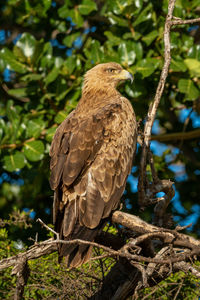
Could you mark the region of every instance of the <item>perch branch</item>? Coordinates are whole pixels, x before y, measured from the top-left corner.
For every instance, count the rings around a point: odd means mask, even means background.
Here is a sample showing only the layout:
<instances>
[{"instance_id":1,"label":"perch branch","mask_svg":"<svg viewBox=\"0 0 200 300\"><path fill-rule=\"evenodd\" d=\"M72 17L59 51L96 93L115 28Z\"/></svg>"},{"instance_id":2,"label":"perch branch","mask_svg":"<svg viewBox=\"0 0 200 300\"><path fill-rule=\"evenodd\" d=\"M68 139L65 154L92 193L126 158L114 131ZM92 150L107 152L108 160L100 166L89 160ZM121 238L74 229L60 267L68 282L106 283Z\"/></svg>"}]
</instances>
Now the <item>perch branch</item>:
<instances>
[{"instance_id":1,"label":"perch branch","mask_svg":"<svg viewBox=\"0 0 200 300\"><path fill-rule=\"evenodd\" d=\"M200 247L195 247L188 253L183 253L185 254L180 253L177 257L171 257L168 259L163 259L151 258L140 255L133 254L129 253L127 249L123 247L117 251L105 246L99 244L94 242L85 241L85 240L76 239L68 241L62 240L53 240L51 239L37 244L26 252L18 254L19 255L15 256L1 260L0 263L0 271L6 268L14 265L18 265L20 261L27 257L27 259L34 259L49 253L55 252L55 247L58 243L71 245L72 244L86 245L93 246L103 249L104 251L108 253L108 256L119 257L125 258L131 261L142 262L154 263L161 264L170 264L176 262L184 261L188 258L200 254ZM154 236L163 238L164 234L155 233ZM49 246L48 251L44 251L44 246ZM34 254L37 250L37 255ZM147 236L144 238L148 238L148 234ZM99 257L95 258L99 260Z\"/></svg>"},{"instance_id":2,"label":"perch branch","mask_svg":"<svg viewBox=\"0 0 200 300\"><path fill-rule=\"evenodd\" d=\"M56 239L56 240L51 239L35 244L26 251L19 254L15 256L3 259L0 262L0 271L6 268L17 265L21 260L25 258L28 260L35 259L47 254L57 251L57 243L70 244L80 244L91 245L102 249L107 252L109 256L121 257L140 262L142 261L147 262L151 262L163 264L180 261L188 257L196 254L200 254L200 241L193 238L184 234L180 233L175 230L167 230L147 223L136 216L121 212L122 211L115 211L112 217L112 221L122 225L134 231L135 233L145 235L145 236L136 238L137 243L141 242L150 237L154 237L161 238L167 243L171 243L173 240L173 244L179 246L184 246L192 250L186 254L182 254L177 258L161 260L155 258L151 258L138 255L133 255L124 251L123 247L117 251L103 245L94 242L90 242L77 239L76 240L66 241Z\"/></svg>"},{"instance_id":3,"label":"perch branch","mask_svg":"<svg viewBox=\"0 0 200 300\"><path fill-rule=\"evenodd\" d=\"M0 263L0 271L1 271L6 268L13 266L15 266L22 258L26 257L28 259L26 260L36 259L44 255L46 255L56 251L57 249L57 245L53 243L46 243L40 242L42 243L37 243L35 244L26 251L18 254L18 255L6 258L1 260ZM51 238L49 241L53 241Z\"/></svg>"},{"instance_id":4,"label":"perch branch","mask_svg":"<svg viewBox=\"0 0 200 300\"><path fill-rule=\"evenodd\" d=\"M157 232L161 232L166 231L166 229L158 227L154 225L149 224L138 217L137 216L126 213L119 211L115 211L112 216L112 221L130 229L134 232L141 235L141 234ZM200 246L200 241L197 240L190 236L180 233L176 230L176 234L178 237L177 242L176 240L175 244L179 245L185 241L187 245L190 245L195 248ZM171 230L167 230L168 233ZM172 232L174 232L173 229Z\"/></svg>"}]
</instances>

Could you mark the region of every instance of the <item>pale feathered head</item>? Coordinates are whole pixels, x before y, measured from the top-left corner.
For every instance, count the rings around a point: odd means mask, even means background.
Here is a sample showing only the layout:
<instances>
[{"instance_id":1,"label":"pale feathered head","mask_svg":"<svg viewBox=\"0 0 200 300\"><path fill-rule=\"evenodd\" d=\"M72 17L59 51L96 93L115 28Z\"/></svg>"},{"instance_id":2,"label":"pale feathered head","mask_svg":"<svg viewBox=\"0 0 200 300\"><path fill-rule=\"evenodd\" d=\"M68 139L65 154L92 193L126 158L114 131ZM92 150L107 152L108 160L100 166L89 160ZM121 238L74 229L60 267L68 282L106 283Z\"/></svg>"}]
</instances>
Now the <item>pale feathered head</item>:
<instances>
[{"instance_id":1,"label":"pale feathered head","mask_svg":"<svg viewBox=\"0 0 200 300\"><path fill-rule=\"evenodd\" d=\"M85 91L85 93L88 89L97 90L107 89L110 87L114 88L121 82L127 80L133 80L133 76L128 71L123 69L118 63L112 62L108 62L110 63L105 63L99 64L94 67L88 71L86 73L84 77L83 92Z\"/></svg>"}]
</instances>

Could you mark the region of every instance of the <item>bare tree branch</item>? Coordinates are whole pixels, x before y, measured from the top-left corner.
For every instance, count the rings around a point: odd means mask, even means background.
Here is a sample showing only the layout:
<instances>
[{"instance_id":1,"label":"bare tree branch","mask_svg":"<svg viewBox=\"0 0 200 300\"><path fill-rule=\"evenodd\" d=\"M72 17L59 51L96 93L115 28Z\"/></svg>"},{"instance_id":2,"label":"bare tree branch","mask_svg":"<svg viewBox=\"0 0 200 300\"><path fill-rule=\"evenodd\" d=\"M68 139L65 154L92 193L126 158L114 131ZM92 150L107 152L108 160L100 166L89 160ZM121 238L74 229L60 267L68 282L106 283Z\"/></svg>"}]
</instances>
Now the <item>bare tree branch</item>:
<instances>
[{"instance_id":1,"label":"bare tree branch","mask_svg":"<svg viewBox=\"0 0 200 300\"><path fill-rule=\"evenodd\" d=\"M152 225L144 221L138 217L134 215L130 215L130 214L119 211L115 211L112 216L112 221L116 223L120 224L132 230L138 234L152 233L156 232L160 232L167 231L169 234L171 230L167 230L163 228L158 227L154 225ZM176 231L176 235L178 236L178 240L175 243L179 245L185 241L186 241L188 245L192 245L192 247L196 247L200 246L200 241L195 239L192 237L188 235L182 234ZM173 229L172 232L174 232Z\"/></svg>"},{"instance_id":2,"label":"bare tree branch","mask_svg":"<svg viewBox=\"0 0 200 300\"><path fill-rule=\"evenodd\" d=\"M145 180L147 155L150 143L152 127L154 122L157 110L164 88L168 72L171 59L170 50L170 34L171 22L173 17L173 13L175 2L175 0L170 0L168 7L168 12L165 23L164 36L164 43L165 47L164 56L164 63L160 78L153 103L150 107L147 116L147 118L144 130L144 138L141 158L140 165L139 184L138 182L139 203L142 209L145 205L146 196L145 193Z\"/></svg>"},{"instance_id":3,"label":"bare tree branch","mask_svg":"<svg viewBox=\"0 0 200 300\"><path fill-rule=\"evenodd\" d=\"M188 20L184 20L177 18L173 17L172 21L171 22L171 26L177 25L181 25L188 24L196 23L200 22L200 18L197 18Z\"/></svg>"},{"instance_id":4,"label":"bare tree branch","mask_svg":"<svg viewBox=\"0 0 200 300\"><path fill-rule=\"evenodd\" d=\"M28 278L29 274L29 270L27 262L27 259L25 255L18 260L18 262L13 269L11 274L17 276L17 280L15 292L14 296L14 300L18 300L22 299L23 294L25 285L26 285Z\"/></svg>"},{"instance_id":5,"label":"bare tree branch","mask_svg":"<svg viewBox=\"0 0 200 300\"><path fill-rule=\"evenodd\" d=\"M184 260L188 257L196 254L200 254L200 241L197 240L187 235L180 233L175 230L169 230L151 225L142 220L138 217L119 211L115 211L113 215L112 220L127 227L132 230L136 233L142 235L130 242L126 248L122 247L119 251L113 250L113 249L95 242L91 242L83 240L77 239L68 241L60 240L56 239L56 240L51 239L38 243L34 244L30 249L15 256L3 259L0 262L0 271L11 266L18 265L22 260L26 258L26 260L35 259L39 257L57 251L57 243L70 244L80 244L91 245L102 249L110 255L117 257L121 257L126 258L129 260L137 261L152 262L162 264L168 264L172 262L176 262ZM135 246L150 238L150 239L155 238L162 240L166 244L172 244L179 246L185 246L189 249L191 249L191 251L185 254L180 253L179 257L176 257L164 260L160 260L155 258L150 258L135 254L129 253L127 249Z\"/></svg>"},{"instance_id":6,"label":"bare tree branch","mask_svg":"<svg viewBox=\"0 0 200 300\"><path fill-rule=\"evenodd\" d=\"M159 135L153 135L151 136L151 140L156 140L160 142L168 142L180 140L197 139L200 137L200 129L196 129L191 131L185 132L178 132L165 134Z\"/></svg>"},{"instance_id":7,"label":"bare tree branch","mask_svg":"<svg viewBox=\"0 0 200 300\"><path fill-rule=\"evenodd\" d=\"M57 249L57 245L53 243L52 244L48 243L46 243L40 242L42 243L38 243L29 248L29 250L22 252L15 256L9 257L1 260L0 263L0 271L11 266L15 266L22 258L26 257L28 259L26 260L35 259L41 257L41 256L49 254L56 251ZM51 238L49 241L53 241Z\"/></svg>"}]
</instances>

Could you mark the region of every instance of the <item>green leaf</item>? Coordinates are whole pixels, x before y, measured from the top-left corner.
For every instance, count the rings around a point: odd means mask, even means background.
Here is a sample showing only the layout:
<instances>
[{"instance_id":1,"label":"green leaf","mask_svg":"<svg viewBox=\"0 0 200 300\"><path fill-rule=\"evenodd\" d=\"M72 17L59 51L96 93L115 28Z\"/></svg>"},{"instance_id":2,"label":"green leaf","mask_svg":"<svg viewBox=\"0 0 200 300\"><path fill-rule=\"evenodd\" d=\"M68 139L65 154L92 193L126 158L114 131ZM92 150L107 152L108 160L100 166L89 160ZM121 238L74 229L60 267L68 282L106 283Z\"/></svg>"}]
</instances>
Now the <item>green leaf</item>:
<instances>
[{"instance_id":1,"label":"green leaf","mask_svg":"<svg viewBox=\"0 0 200 300\"><path fill-rule=\"evenodd\" d=\"M81 15L79 11L76 6L74 9L70 9L69 10L68 5L65 5L60 8L59 7L58 13L61 18L64 18L71 17L72 21L76 24L77 27L81 27L83 24L84 20Z\"/></svg>"},{"instance_id":2,"label":"green leaf","mask_svg":"<svg viewBox=\"0 0 200 300\"><path fill-rule=\"evenodd\" d=\"M180 38L180 33L178 32L174 32L172 31L170 35L171 37L171 49L175 50L176 49L181 49L182 45L181 36Z\"/></svg>"},{"instance_id":3,"label":"green leaf","mask_svg":"<svg viewBox=\"0 0 200 300\"><path fill-rule=\"evenodd\" d=\"M0 59L0 72L3 72L5 70L6 66L6 62L1 58Z\"/></svg>"},{"instance_id":4,"label":"green leaf","mask_svg":"<svg viewBox=\"0 0 200 300\"><path fill-rule=\"evenodd\" d=\"M96 63L99 63L103 61L104 57L104 53L103 48L100 44L100 42L96 40L92 40L90 46L90 48L86 47L84 48L84 52L88 59L92 60Z\"/></svg>"},{"instance_id":5,"label":"green leaf","mask_svg":"<svg viewBox=\"0 0 200 300\"><path fill-rule=\"evenodd\" d=\"M26 142L24 148L23 147L24 153L26 157L29 161L34 161L32 162L38 161L42 159L44 155L44 145L42 141L37 141L39 140L35 141Z\"/></svg>"},{"instance_id":6,"label":"green leaf","mask_svg":"<svg viewBox=\"0 0 200 300\"><path fill-rule=\"evenodd\" d=\"M44 128L45 127L45 123L42 120L38 119L39 120L35 119L37 120L30 120L28 123L27 129L26 131L27 137L31 137L38 138L40 136L41 132Z\"/></svg>"},{"instance_id":7,"label":"green leaf","mask_svg":"<svg viewBox=\"0 0 200 300\"><path fill-rule=\"evenodd\" d=\"M73 22L78 26L76 27L81 27L83 24L84 20L78 10L79 9L73 9L71 13L71 17Z\"/></svg>"},{"instance_id":8,"label":"green leaf","mask_svg":"<svg viewBox=\"0 0 200 300\"><path fill-rule=\"evenodd\" d=\"M142 38L142 39L146 44L148 47L158 35L158 31L156 30L155 30L151 32Z\"/></svg>"},{"instance_id":9,"label":"green leaf","mask_svg":"<svg viewBox=\"0 0 200 300\"><path fill-rule=\"evenodd\" d=\"M63 43L68 47L72 47L74 41L80 36L80 32L75 32L77 33L67 35L63 40Z\"/></svg>"},{"instance_id":10,"label":"green leaf","mask_svg":"<svg viewBox=\"0 0 200 300\"><path fill-rule=\"evenodd\" d=\"M136 56L135 50L131 49L131 42L129 43L122 42L119 46L118 51L119 56L121 63L128 66L134 63Z\"/></svg>"},{"instance_id":11,"label":"green leaf","mask_svg":"<svg viewBox=\"0 0 200 300\"><path fill-rule=\"evenodd\" d=\"M200 45L194 45L189 49L188 53L188 56L189 58L193 58L199 61L200 59Z\"/></svg>"},{"instance_id":12,"label":"green leaf","mask_svg":"<svg viewBox=\"0 0 200 300\"><path fill-rule=\"evenodd\" d=\"M59 124L63 122L66 118L68 114L67 113L65 110L61 110L63 111L59 111L57 115L55 117L54 121Z\"/></svg>"},{"instance_id":13,"label":"green leaf","mask_svg":"<svg viewBox=\"0 0 200 300\"><path fill-rule=\"evenodd\" d=\"M46 12L51 6L52 2L52 0L42 0L42 3L45 9Z\"/></svg>"},{"instance_id":14,"label":"green leaf","mask_svg":"<svg viewBox=\"0 0 200 300\"><path fill-rule=\"evenodd\" d=\"M125 7L129 4L127 3L131 1L123 0L111 0L108 2L109 6L109 10L111 10L114 14L121 15L123 12L125 8Z\"/></svg>"},{"instance_id":15,"label":"green leaf","mask_svg":"<svg viewBox=\"0 0 200 300\"><path fill-rule=\"evenodd\" d=\"M62 58L58 56L56 56L55 59L55 67L60 68L62 65L64 61L63 58Z\"/></svg>"},{"instance_id":16,"label":"green leaf","mask_svg":"<svg viewBox=\"0 0 200 300\"><path fill-rule=\"evenodd\" d=\"M56 127L52 127L48 129L47 128L45 139L49 142L51 142L55 133L56 129Z\"/></svg>"},{"instance_id":17,"label":"green leaf","mask_svg":"<svg viewBox=\"0 0 200 300\"><path fill-rule=\"evenodd\" d=\"M142 74L143 78L150 76L159 65L160 62L158 60L156 61L153 59L144 59L142 60L141 60L137 63L136 67L136 71Z\"/></svg>"},{"instance_id":18,"label":"green leaf","mask_svg":"<svg viewBox=\"0 0 200 300\"><path fill-rule=\"evenodd\" d=\"M91 0L83 0L82 4L78 5L78 8L79 12L83 15L87 15L91 13L92 11L97 10L97 7L95 2Z\"/></svg>"},{"instance_id":19,"label":"green leaf","mask_svg":"<svg viewBox=\"0 0 200 300\"><path fill-rule=\"evenodd\" d=\"M69 57L65 60L65 61L63 65L63 69L66 74L72 74L76 66L76 57L77 56L73 55Z\"/></svg>"},{"instance_id":20,"label":"green leaf","mask_svg":"<svg viewBox=\"0 0 200 300\"><path fill-rule=\"evenodd\" d=\"M122 38L125 39L131 39L132 41L133 37L135 41L139 40L143 35L140 33L135 31L134 33L134 37L133 34L131 32L127 32L123 34Z\"/></svg>"},{"instance_id":21,"label":"green leaf","mask_svg":"<svg viewBox=\"0 0 200 300\"><path fill-rule=\"evenodd\" d=\"M27 88L20 88L16 89L9 89L7 92L9 95L19 97L23 97L27 96Z\"/></svg>"},{"instance_id":22,"label":"green leaf","mask_svg":"<svg viewBox=\"0 0 200 300\"><path fill-rule=\"evenodd\" d=\"M171 61L170 68L171 70L175 72L181 72L179 71L184 72L188 69L187 68L183 60L172 59Z\"/></svg>"},{"instance_id":23,"label":"green leaf","mask_svg":"<svg viewBox=\"0 0 200 300\"><path fill-rule=\"evenodd\" d=\"M145 95L146 94L146 90L144 82L141 80L137 80L137 78L135 78L133 82L133 84L129 85L127 85L125 86L125 90L129 97L136 98L142 95Z\"/></svg>"},{"instance_id":24,"label":"green leaf","mask_svg":"<svg viewBox=\"0 0 200 300\"><path fill-rule=\"evenodd\" d=\"M42 58L43 54L44 44L43 40L39 41L36 41L35 46L34 52L32 58L31 56L31 61L32 63L37 64L40 59Z\"/></svg>"},{"instance_id":25,"label":"green leaf","mask_svg":"<svg viewBox=\"0 0 200 300\"><path fill-rule=\"evenodd\" d=\"M14 101L12 100L8 100L6 107L6 113L8 118L12 123L15 119L19 119L19 117L15 104L14 106Z\"/></svg>"},{"instance_id":26,"label":"green leaf","mask_svg":"<svg viewBox=\"0 0 200 300\"><path fill-rule=\"evenodd\" d=\"M15 153L11 152L11 154L9 155L4 156L3 161L4 165L3 166L6 170L10 172L17 171L21 169L25 166L26 161L24 156L22 152L16 151Z\"/></svg>"},{"instance_id":27,"label":"green leaf","mask_svg":"<svg viewBox=\"0 0 200 300\"><path fill-rule=\"evenodd\" d=\"M105 31L104 34L108 39L111 44L114 45L120 45L121 41L121 38L117 36L116 36L110 31Z\"/></svg>"},{"instance_id":28,"label":"green leaf","mask_svg":"<svg viewBox=\"0 0 200 300\"><path fill-rule=\"evenodd\" d=\"M141 60L143 56L143 51L142 44L139 42L128 41L128 42L127 46L129 50L135 52L136 56L137 61L138 60Z\"/></svg>"},{"instance_id":29,"label":"green leaf","mask_svg":"<svg viewBox=\"0 0 200 300\"><path fill-rule=\"evenodd\" d=\"M46 85L46 86L52 82L58 77L59 71L60 69L56 67L54 67L47 76L44 81Z\"/></svg>"},{"instance_id":30,"label":"green leaf","mask_svg":"<svg viewBox=\"0 0 200 300\"><path fill-rule=\"evenodd\" d=\"M94 62L99 63L103 60L104 56L103 49L100 44L100 42L96 40L92 40L91 47L91 57L93 61L94 59Z\"/></svg>"},{"instance_id":31,"label":"green leaf","mask_svg":"<svg viewBox=\"0 0 200 300\"><path fill-rule=\"evenodd\" d=\"M191 48L194 42L194 38L191 36L187 34L182 33L184 34L181 35L182 44L183 44L182 48L183 50L188 52L188 49Z\"/></svg>"},{"instance_id":32,"label":"green leaf","mask_svg":"<svg viewBox=\"0 0 200 300\"><path fill-rule=\"evenodd\" d=\"M184 62L188 68L192 76L198 76L199 78L200 74L200 61L197 60L192 58L187 58L189 59L185 59Z\"/></svg>"},{"instance_id":33,"label":"green leaf","mask_svg":"<svg viewBox=\"0 0 200 300\"><path fill-rule=\"evenodd\" d=\"M53 50L52 46L50 42L48 42L44 44L43 50L41 54L40 65L43 68L51 68L54 63L53 54Z\"/></svg>"},{"instance_id":34,"label":"green leaf","mask_svg":"<svg viewBox=\"0 0 200 300\"><path fill-rule=\"evenodd\" d=\"M199 90L196 88L192 80L190 79L180 79L178 82L178 87L181 93L187 94L186 95L186 99L189 100L194 100L198 98L200 94Z\"/></svg>"},{"instance_id":35,"label":"green leaf","mask_svg":"<svg viewBox=\"0 0 200 300\"><path fill-rule=\"evenodd\" d=\"M16 46L17 47L22 51L25 57L29 58L33 57L35 49L36 43L35 37L28 33L23 33L20 39L17 41Z\"/></svg>"},{"instance_id":36,"label":"green leaf","mask_svg":"<svg viewBox=\"0 0 200 300\"><path fill-rule=\"evenodd\" d=\"M13 53L16 58L21 62L23 63L27 61L27 59L23 53L23 52L20 48L15 45L13 49Z\"/></svg>"},{"instance_id":37,"label":"green leaf","mask_svg":"<svg viewBox=\"0 0 200 300\"><path fill-rule=\"evenodd\" d=\"M109 0L108 2L108 6L109 10L113 12L114 14L119 15L126 15L130 18L133 15L138 13L142 7L142 0L133 1L131 0Z\"/></svg>"},{"instance_id":38,"label":"green leaf","mask_svg":"<svg viewBox=\"0 0 200 300\"><path fill-rule=\"evenodd\" d=\"M151 19L152 17L152 3L150 3L146 6L145 10L144 8L138 17L137 17L133 24L134 27L140 24L141 23Z\"/></svg>"},{"instance_id":39,"label":"green leaf","mask_svg":"<svg viewBox=\"0 0 200 300\"><path fill-rule=\"evenodd\" d=\"M109 13L107 15L109 20L112 25L118 25L116 26L126 27L127 29L128 25L128 20L125 19L121 17L119 17L115 15L111 12L107 12Z\"/></svg>"},{"instance_id":40,"label":"green leaf","mask_svg":"<svg viewBox=\"0 0 200 300\"><path fill-rule=\"evenodd\" d=\"M6 64L7 65L13 70L19 73L26 73L28 69L27 70L27 66L17 61L15 57L12 52L8 49L7 48L3 48L0 53L0 58L2 58Z\"/></svg>"},{"instance_id":41,"label":"green leaf","mask_svg":"<svg viewBox=\"0 0 200 300\"><path fill-rule=\"evenodd\" d=\"M58 9L58 14L60 18L67 18L69 15L69 10L68 5L64 5Z\"/></svg>"},{"instance_id":42,"label":"green leaf","mask_svg":"<svg viewBox=\"0 0 200 300\"><path fill-rule=\"evenodd\" d=\"M30 74L25 75L21 77L21 80L26 82L31 81L37 81L41 79L42 79L43 75L41 74L34 74L30 73Z\"/></svg>"},{"instance_id":43,"label":"green leaf","mask_svg":"<svg viewBox=\"0 0 200 300\"><path fill-rule=\"evenodd\" d=\"M1 117L0 120L0 141L1 141L4 134L5 126L5 122Z\"/></svg>"}]
</instances>

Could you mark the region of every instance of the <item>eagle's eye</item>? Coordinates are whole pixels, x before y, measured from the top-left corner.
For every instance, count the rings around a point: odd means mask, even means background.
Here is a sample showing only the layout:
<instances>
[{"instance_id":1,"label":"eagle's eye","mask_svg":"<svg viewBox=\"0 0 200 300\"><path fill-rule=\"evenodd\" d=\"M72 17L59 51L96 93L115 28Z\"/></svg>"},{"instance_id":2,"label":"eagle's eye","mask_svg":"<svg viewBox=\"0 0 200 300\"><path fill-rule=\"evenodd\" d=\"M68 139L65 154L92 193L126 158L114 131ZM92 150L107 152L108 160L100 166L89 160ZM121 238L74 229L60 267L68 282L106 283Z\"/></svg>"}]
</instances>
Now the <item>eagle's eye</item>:
<instances>
[{"instance_id":1,"label":"eagle's eye","mask_svg":"<svg viewBox=\"0 0 200 300\"><path fill-rule=\"evenodd\" d=\"M106 71L109 73L116 73L118 71L116 69L112 68L108 68Z\"/></svg>"}]
</instances>

